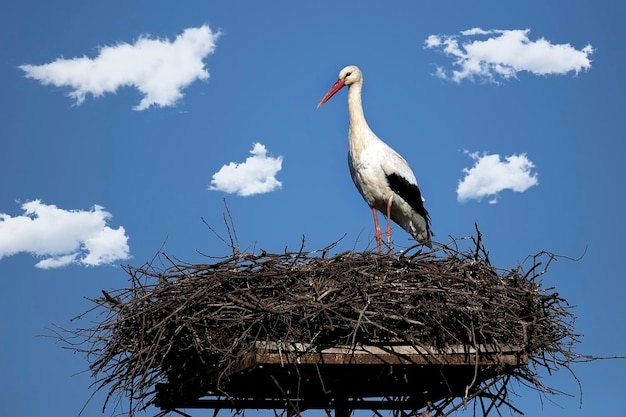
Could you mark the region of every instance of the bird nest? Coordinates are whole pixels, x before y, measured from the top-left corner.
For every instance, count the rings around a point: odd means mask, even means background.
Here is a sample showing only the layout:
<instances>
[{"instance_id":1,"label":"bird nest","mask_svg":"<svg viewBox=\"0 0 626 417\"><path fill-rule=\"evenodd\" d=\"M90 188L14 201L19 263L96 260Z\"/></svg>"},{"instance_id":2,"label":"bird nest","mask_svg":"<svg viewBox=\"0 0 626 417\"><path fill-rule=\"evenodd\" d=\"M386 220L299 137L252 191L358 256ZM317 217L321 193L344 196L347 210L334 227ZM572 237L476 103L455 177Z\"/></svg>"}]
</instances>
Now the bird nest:
<instances>
[{"instance_id":1,"label":"bird nest","mask_svg":"<svg viewBox=\"0 0 626 417\"><path fill-rule=\"evenodd\" d=\"M169 412L181 403L208 395L235 400L237 395L229 394L228 379L242 367L242 361L263 345L297 346L292 352L310 353L333 347L383 346L404 345L425 352L444 352L459 345L467 352L500 352L513 345L518 358L526 358L514 366L493 365L489 377L465 383L463 392L453 391L447 396L426 402L401 415L446 415L473 400L483 405L474 409L482 414L506 406L518 411L509 400L510 381L518 381L543 393L557 393L542 383L539 373L568 367L576 355L571 351L580 336L574 333L574 317L566 300L551 288L544 288L539 278L557 256L544 252L528 258L523 265L503 271L492 266L478 231L477 237L458 239L429 252L402 253L346 252L333 254L333 245L317 252L241 253L235 250L230 257L203 264L187 264L160 254L161 267L154 261L141 267L124 267L130 278L130 287L108 292L92 300L94 307L74 320L93 315L89 328L60 329L57 334L73 351L85 353L95 380L94 388L108 393L102 411L112 399L119 407L123 401L130 415L156 403ZM154 388L163 385L168 389L158 394ZM233 401L233 410L243 411Z\"/></svg>"}]
</instances>

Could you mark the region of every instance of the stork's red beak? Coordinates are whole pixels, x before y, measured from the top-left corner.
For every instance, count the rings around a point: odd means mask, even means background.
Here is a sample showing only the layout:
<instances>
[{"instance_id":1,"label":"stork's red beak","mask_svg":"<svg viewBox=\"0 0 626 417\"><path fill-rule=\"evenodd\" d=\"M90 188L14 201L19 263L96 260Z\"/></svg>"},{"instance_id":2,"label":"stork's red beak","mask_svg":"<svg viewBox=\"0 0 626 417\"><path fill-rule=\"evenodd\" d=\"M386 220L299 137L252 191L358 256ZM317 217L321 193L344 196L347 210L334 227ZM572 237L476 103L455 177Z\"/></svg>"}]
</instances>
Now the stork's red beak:
<instances>
[{"instance_id":1,"label":"stork's red beak","mask_svg":"<svg viewBox=\"0 0 626 417\"><path fill-rule=\"evenodd\" d=\"M338 79L322 99L317 106L318 109L320 107L325 103L341 89L346 85L343 80L339 79Z\"/></svg>"}]
</instances>

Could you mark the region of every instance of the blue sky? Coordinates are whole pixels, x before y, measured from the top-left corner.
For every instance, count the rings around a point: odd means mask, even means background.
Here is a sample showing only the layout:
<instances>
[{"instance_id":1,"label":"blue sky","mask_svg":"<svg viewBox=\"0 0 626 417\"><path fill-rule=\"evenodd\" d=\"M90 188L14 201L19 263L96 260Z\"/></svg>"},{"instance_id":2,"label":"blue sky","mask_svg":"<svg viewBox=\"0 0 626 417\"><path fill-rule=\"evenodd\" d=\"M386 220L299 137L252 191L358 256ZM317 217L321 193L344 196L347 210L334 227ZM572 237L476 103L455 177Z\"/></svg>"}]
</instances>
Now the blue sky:
<instances>
[{"instance_id":1,"label":"blue sky","mask_svg":"<svg viewBox=\"0 0 626 417\"><path fill-rule=\"evenodd\" d=\"M119 264L140 265L151 259L165 241L164 252L188 262L206 262L196 251L219 256L229 249L203 225L201 218L225 235L222 217L226 197L243 251L297 249L303 234L309 250L319 249L346 234L338 250L374 248L371 214L351 182L346 162L348 119L344 90L320 109L315 108L344 66L356 63L364 73L364 110L371 128L410 162L425 197L437 242L470 235L478 222L494 265L508 269L541 250L583 259L577 262L559 260L543 278L575 307L578 332L585 335L577 351L597 356L626 355L625 285L621 272L621 237L626 234L620 190L626 178L623 111L626 107L624 4L606 1L446 2L290 2L114 2L5 2L0 5L1 92L0 215L0 415L77 415L90 395L86 358L66 351L45 335L53 323L73 328L70 319L91 306L84 298L128 284ZM542 404L536 394L520 386L514 404L528 415L575 416L618 415L622 412L626 361L599 361L572 366L583 385L583 398L560 396ZM569 372L546 375L544 383L577 396L578 388ZM410 245L409 235L396 226L393 233L397 249ZM101 415L102 395L97 394L82 415Z\"/></svg>"}]
</instances>

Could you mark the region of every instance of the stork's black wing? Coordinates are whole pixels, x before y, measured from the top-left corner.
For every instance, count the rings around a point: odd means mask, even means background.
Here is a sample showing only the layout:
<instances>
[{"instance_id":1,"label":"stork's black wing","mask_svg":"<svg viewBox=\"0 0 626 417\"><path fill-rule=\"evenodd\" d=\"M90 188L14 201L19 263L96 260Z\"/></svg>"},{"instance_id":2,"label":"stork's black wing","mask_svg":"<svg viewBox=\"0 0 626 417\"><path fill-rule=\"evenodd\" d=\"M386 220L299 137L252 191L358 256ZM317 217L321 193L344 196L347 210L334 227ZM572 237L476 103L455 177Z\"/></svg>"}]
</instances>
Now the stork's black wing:
<instances>
[{"instance_id":1,"label":"stork's black wing","mask_svg":"<svg viewBox=\"0 0 626 417\"><path fill-rule=\"evenodd\" d=\"M430 217L428 212L425 208L423 202L420 190L416 184L412 184L403 177L395 173L386 174L387 181L390 188L404 200L421 216L425 219L428 226L430 225Z\"/></svg>"}]
</instances>

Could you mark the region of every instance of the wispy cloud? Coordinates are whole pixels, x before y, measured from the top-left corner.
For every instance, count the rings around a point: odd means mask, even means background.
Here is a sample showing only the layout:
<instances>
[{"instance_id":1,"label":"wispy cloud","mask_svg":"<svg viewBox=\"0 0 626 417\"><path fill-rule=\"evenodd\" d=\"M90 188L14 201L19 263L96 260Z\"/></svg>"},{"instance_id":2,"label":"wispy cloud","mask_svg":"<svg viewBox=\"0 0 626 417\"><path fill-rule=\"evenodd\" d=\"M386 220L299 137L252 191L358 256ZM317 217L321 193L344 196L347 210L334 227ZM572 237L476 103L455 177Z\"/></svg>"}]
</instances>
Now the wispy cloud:
<instances>
[{"instance_id":1,"label":"wispy cloud","mask_svg":"<svg viewBox=\"0 0 626 417\"><path fill-rule=\"evenodd\" d=\"M107 221L111 218L111 214L103 210L103 207L96 205L89 211L60 209L54 205L47 205L38 200L22 203L23 214L13 217L7 214L0 213L0 258L26 252L43 259L34 266L44 269L61 267L71 264L80 264L86 266L94 266L112 263L116 261L129 258L128 238L123 227L113 229L107 225Z\"/></svg>"},{"instance_id":2,"label":"wispy cloud","mask_svg":"<svg viewBox=\"0 0 626 417\"><path fill-rule=\"evenodd\" d=\"M535 165L527 158L526 154L513 155L505 157L504 162L498 154L480 154L476 152L472 153L465 151L475 162L473 167L463 169L465 176L459 183L457 189L457 198L460 203L471 199L480 200L484 197L488 196L492 197L488 203L493 204L497 203L500 191L508 189L518 192L524 192L529 188L538 184L538 175L531 172Z\"/></svg>"},{"instance_id":3,"label":"wispy cloud","mask_svg":"<svg viewBox=\"0 0 626 417\"><path fill-rule=\"evenodd\" d=\"M267 151L264 145L258 143L254 143L253 148L250 152L253 156L248 157L245 162L239 163L232 162L224 166L217 172L213 176L209 189L223 191L229 193L236 193L241 196L247 196L270 192L282 187L282 183L274 177L282 169L282 157L280 156L275 158L267 155Z\"/></svg>"},{"instance_id":4,"label":"wispy cloud","mask_svg":"<svg viewBox=\"0 0 626 417\"><path fill-rule=\"evenodd\" d=\"M463 31L458 35L430 35L425 42L425 48L438 50L452 59L452 64L456 69L448 70L441 66L437 67L435 76L458 83L466 79L498 83L500 79L515 78L519 72L525 71L536 75L565 74L572 71L576 73L591 68L591 56L595 50L588 44L579 51L569 44L554 44L543 38L533 41L529 39L530 30L485 30L478 28Z\"/></svg>"},{"instance_id":5,"label":"wispy cloud","mask_svg":"<svg viewBox=\"0 0 626 417\"><path fill-rule=\"evenodd\" d=\"M44 65L22 65L18 67L26 73L26 77L35 79L46 85L73 88L69 96L75 99L77 104L83 103L87 94L98 97L106 93L114 93L119 87L130 86L137 88L144 97L134 109L143 111L151 106L163 107L172 106L183 97L182 90L197 79L204 80L210 76L202 60L214 51L219 32L212 32L207 24L197 28L187 28L172 41L165 39L154 39L144 35L133 44L123 42L110 46L100 47L98 56L92 59L85 56L68 59L60 58Z\"/></svg>"}]
</instances>

